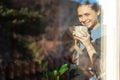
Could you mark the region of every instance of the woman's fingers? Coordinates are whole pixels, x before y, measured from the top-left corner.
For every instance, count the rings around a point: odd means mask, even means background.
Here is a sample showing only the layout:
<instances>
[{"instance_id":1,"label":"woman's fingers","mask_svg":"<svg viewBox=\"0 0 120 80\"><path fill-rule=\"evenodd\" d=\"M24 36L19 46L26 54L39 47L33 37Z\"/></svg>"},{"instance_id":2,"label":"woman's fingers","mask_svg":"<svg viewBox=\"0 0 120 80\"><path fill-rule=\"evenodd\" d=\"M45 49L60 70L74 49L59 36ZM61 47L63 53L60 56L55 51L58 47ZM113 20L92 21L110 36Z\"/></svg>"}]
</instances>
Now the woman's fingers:
<instances>
[{"instance_id":1,"label":"woman's fingers","mask_svg":"<svg viewBox=\"0 0 120 80\"><path fill-rule=\"evenodd\" d=\"M83 37L87 37L89 35L88 31L84 30L80 30L80 31L83 35Z\"/></svg>"}]
</instances>

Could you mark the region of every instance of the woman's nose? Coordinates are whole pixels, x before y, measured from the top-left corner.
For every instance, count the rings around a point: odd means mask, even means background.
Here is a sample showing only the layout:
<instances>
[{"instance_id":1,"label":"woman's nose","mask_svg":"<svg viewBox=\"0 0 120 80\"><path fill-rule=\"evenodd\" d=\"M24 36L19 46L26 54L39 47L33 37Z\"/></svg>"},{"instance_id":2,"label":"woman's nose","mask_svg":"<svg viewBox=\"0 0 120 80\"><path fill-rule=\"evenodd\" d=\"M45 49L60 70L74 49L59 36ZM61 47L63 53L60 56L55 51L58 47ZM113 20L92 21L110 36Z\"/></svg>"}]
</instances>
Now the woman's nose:
<instances>
[{"instance_id":1,"label":"woman's nose","mask_svg":"<svg viewBox=\"0 0 120 80\"><path fill-rule=\"evenodd\" d=\"M83 16L81 19L82 22L85 22L87 19L87 17Z\"/></svg>"}]
</instances>

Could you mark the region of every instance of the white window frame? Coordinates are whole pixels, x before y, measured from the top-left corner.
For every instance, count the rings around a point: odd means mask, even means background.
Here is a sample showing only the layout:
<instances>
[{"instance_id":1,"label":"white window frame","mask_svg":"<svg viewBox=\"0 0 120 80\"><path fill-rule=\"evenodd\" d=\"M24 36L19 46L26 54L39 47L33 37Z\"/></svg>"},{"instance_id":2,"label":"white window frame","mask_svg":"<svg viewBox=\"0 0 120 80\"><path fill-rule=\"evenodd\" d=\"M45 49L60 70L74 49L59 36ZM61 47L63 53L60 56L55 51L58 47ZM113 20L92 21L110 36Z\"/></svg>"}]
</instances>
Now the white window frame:
<instances>
[{"instance_id":1,"label":"white window frame","mask_svg":"<svg viewBox=\"0 0 120 80\"><path fill-rule=\"evenodd\" d=\"M119 43L120 37L120 27L119 29L120 25L120 9L119 11L120 7L120 1L118 0L99 0L100 3L102 7L103 11L103 25L104 23L107 27L106 26L107 30L106 28L107 37L105 42L106 48L105 50L106 54L105 54L106 56L104 58L105 64L103 65L105 69L104 78L104 80L120 80L119 75L120 69L119 71L120 63L120 52L119 47L120 49L120 41Z\"/></svg>"}]
</instances>

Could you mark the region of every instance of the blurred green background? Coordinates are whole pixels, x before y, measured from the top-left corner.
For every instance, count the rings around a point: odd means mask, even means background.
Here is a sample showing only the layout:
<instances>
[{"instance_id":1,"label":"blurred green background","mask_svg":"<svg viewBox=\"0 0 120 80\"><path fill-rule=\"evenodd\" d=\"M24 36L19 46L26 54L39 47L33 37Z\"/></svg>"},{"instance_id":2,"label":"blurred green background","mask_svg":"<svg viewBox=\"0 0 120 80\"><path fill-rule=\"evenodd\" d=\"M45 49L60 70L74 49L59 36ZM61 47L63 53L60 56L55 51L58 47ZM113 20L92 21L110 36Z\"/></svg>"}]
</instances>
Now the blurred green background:
<instances>
[{"instance_id":1,"label":"blurred green background","mask_svg":"<svg viewBox=\"0 0 120 80\"><path fill-rule=\"evenodd\" d=\"M76 10L74 8L75 4L72 3L67 0L0 0L0 71L0 79L3 80L7 78L9 79L7 80L35 80L33 79L42 80L50 80L48 79L57 80L68 80L68 73L63 75L65 76L60 78L59 71L63 71L62 74L68 70L68 66L62 67L68 62L68 58L62 55L61 54L62 50L61 43L61 39L62 35L67 27L75 25L78 23L76 14ZM51 78L55 78L56 79L53 79Z\"/></svg>"},{"instance_id":2,"label":"blurred green background","mask_svg":"<svg viewBox=\"0 0 120 80\"><path fill-rule=\"evenodd\" d=\"M44 55L40 53L43 51L43 49L40 49L44 47L44 52L47 53L54 49L54 48L58 48L56 46L60 45L60 38L62 35L62 34L67 27L77 23L75 13L74 4L70 3L69 0L0 0L0 57L1 61L3 60L7 61L16 59L25 60L32 60L34 59L36 55Z\"/></svg>"}]
</instances>

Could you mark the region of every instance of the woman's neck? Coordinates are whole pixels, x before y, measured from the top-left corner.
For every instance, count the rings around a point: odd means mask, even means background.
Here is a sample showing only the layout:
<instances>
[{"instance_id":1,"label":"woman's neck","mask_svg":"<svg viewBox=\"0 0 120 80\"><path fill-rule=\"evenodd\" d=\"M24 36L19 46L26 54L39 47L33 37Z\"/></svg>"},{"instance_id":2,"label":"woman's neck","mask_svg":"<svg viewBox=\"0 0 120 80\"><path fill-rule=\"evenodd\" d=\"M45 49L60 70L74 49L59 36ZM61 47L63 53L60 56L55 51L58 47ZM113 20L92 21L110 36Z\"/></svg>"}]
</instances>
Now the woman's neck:
<instances>
[{"instance_id":1,"label":"woman's neck","mask_svg":"<svg viewBox=\"0 0 120 80\"><path fill-rule=\"evenodd\" d=\"M99 28L100 23L97 23L93 28L92 30L95 30L98 26Z\"/></svg>"}]
</instances>

